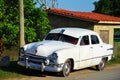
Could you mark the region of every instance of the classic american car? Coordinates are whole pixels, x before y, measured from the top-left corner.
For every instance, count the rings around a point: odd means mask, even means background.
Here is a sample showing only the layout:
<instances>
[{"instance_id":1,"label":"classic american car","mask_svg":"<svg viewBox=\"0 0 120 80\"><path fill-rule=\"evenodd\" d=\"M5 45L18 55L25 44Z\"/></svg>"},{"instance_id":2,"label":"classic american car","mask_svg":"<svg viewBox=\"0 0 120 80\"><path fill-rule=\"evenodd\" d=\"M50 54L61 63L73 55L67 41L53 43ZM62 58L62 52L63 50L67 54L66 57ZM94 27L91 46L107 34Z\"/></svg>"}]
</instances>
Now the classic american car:
<instances>
[{"instance_id":1,"label":"classic american car","mask_svg":"<svg viewBox=\"0 0 120 80\"><path fill-rule=\"evenodd\" d=\"M19 65L24 67L37 70L55 72L59 72L63 77L68 76L71 71L93 66L97 66L95 67L100 71L102 71L104 68L107 61L111 60L111 59L113 55L113 46L109 44L104 43L100 37L97 33L91 30L84 29L80 28L58 28L50 31L46 37L40 42L36 42L28 44L27 44L20 49L20 54L18 62Z\"/></svg>"}]
</instances>

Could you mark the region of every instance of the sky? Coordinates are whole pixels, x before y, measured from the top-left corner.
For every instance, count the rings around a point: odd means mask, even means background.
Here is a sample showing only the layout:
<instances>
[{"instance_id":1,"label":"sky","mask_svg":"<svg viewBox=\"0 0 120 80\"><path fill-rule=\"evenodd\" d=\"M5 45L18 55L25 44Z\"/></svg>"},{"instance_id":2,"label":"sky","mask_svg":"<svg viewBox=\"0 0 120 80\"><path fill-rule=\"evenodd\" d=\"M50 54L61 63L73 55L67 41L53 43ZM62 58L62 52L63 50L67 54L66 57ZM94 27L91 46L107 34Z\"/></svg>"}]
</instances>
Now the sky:
<instances>
[{"instance_id":1,"label":"sky","mask_svg":"<svg viewBox=\"0 0 120 80\"><path fill-rule=\"evenodd\" d=\"M97 0L57 0L57 6L55 7L60 8L61 8L74 11L86 12L90 12L94 10L94 4L92 4L96 1L99 1Z\"/></svg>"}]
</instances>

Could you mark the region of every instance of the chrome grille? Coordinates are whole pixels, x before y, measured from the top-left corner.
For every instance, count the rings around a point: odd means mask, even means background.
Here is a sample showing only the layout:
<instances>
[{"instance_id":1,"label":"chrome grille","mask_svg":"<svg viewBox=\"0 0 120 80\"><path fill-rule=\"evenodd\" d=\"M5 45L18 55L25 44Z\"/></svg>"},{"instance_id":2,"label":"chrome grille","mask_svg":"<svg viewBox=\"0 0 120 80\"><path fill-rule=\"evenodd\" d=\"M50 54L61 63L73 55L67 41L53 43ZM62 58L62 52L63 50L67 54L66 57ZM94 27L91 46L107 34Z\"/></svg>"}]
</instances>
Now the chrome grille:
<instances>
[{"instance_id":1,"label":"chrome grille","mask_svg":"<svg viewBox=\"0 0 120 80\"><path fill-rule=\"evenodd\" d=\"M38 63L39 64L44 62L46 58L45 57L32 54L27 54L26 53L25 58L28 58L28 62Z\"/></svg>"}]
</instances>

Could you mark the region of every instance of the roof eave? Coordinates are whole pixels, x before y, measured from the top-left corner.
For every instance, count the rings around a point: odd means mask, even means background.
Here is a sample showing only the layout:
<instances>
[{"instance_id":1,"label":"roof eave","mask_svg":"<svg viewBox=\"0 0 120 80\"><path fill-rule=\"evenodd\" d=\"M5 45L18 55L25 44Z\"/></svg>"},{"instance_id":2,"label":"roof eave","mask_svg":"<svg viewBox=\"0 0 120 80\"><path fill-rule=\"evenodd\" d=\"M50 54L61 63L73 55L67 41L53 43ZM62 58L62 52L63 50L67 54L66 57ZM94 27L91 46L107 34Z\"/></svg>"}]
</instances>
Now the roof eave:
<instances>
[{"instance_id":1,"label":"roof eave","mask_svg":"<svg viewBox=\"0 0 120 80\"><path fill-rule=\"evenodd\" d=\"M97 23L109 24L120 24L120 22L112 21L100 21Z\"/></svg>"},{"instance_id":2,"label":"roof eave","mask_svg":"<svg viewBox=\"0 0 120 80\"><path fill-rule=\"evenodd\" d=\"M91 22L96 23L100 22L98 20L94 20L82 18L75 17L73 16L69 16L56 13L52 12L47 12L55 15L63 16L66 17L73 18L81 20Z\"/></svg>"}]
</instances>

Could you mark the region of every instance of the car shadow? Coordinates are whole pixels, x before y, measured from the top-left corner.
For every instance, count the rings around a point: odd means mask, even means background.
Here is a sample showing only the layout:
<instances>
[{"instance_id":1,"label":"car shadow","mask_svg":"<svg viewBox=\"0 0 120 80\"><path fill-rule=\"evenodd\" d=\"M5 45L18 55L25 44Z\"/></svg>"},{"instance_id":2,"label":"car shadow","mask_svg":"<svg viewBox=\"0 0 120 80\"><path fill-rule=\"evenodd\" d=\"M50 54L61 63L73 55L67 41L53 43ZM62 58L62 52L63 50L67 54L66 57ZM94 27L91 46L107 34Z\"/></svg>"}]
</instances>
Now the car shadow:
<instances>
[{"instance_id":1,"label":"car shadow","mask_svg":"<svg viewBox=\"0 0 120 80\"><path fill-rule=\"evenodd\" d=\"M18 61L11 61L9 66L7 67L0 67L1 70L8 72L19 74L27 76L31 76L42 77L50 76L61 77L57 74L59 73L49 72L42 72L38 70L27 69L18 65L17 62Z\"/></svg>"},{"instance_id":2,"label":"car shadow","mask_svg":"<svg viewBox=\"0 0 120 80\"><path fill-rule=\"evenodd\" d=\"M1 70L8 72L19 74L27 76L32 76L41 77L52 76L57 77L61 77L59 73L49 72L42 72L38 70L27 69L18 65L17 62L18 61L11 61L9 66L7 67L0 67ZM87 69L88 70L92 70L97 71L94 67L91 67L87 68L78 70L74 70L70 73L73 73L77 71L82 71Z\"/></svg>"}]
</instances>

